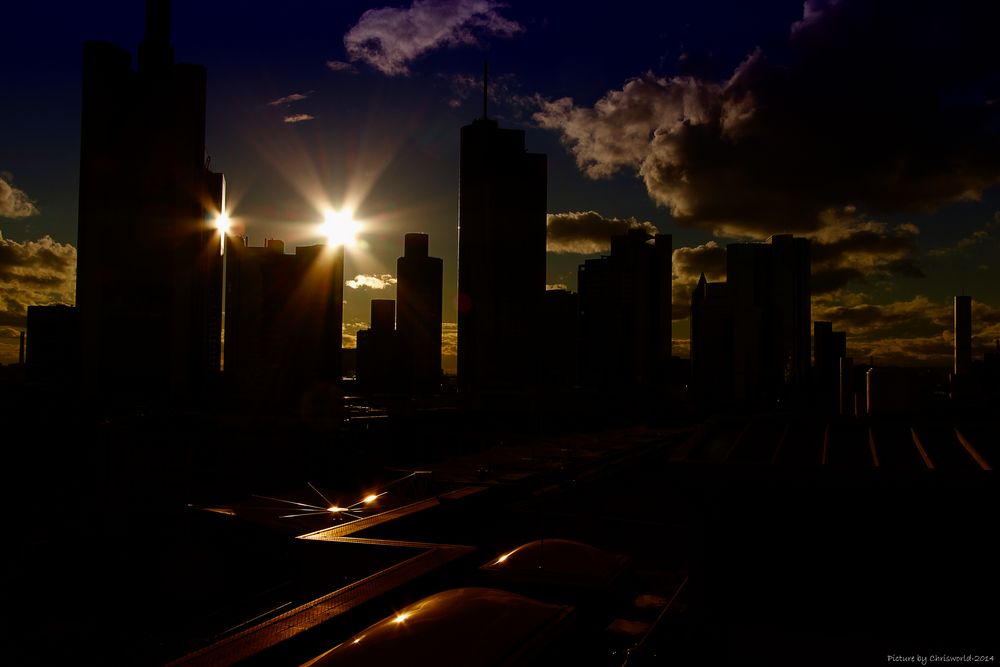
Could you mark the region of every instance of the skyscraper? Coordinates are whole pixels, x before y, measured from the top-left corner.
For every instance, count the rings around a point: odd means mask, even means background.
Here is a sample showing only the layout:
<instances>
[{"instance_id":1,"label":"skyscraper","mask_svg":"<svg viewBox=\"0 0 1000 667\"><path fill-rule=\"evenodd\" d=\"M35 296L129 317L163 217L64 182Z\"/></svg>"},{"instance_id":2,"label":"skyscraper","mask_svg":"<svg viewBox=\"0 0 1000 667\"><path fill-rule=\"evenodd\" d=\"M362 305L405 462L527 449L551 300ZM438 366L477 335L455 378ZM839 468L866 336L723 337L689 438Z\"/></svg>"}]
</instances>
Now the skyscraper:
<instances>
[{"instance_id":1,"label":"skyscraper","mask_svg":"<svg viewBox=\"0 0 1000 667\"><path fill-rule=\"evenodd\" d=\"M459 226L458 379L462 392L509 390L534 384L538 381L537 346L534 337L545 289L546 269L546 155L526 153L523 130L500 129L497 122L488 118L484 117L461 129Z\"/></svg>"},{"instance_id":2,"label":"skyscraper","mask_svg":"<svg viewBox=\"0 0 1000 667\"><path fill-rule=\"evenodd\" d=\"M724 282L709 283L702 273L699 281L692 292L690 326L691 324L690 352L692 377L691 390L695 398L706 403L725 404L732 400L733 380L732 358L733 354L733 325L732 310L728 293L728 284Z\"/></svg>"},{"instance_id":3,"label":"skyscraper","mask_svg":"<svg viewBox=\"0 0 1000 667\"><path fill-rule=\"evenodd\" d=\"M583 382L592 386L652 385L664 381L671 350L671 303L672 239L670 235L658 234L653 239L645 230L635 229L626 234L611 237L611 255L586 261L578 270L581 317L581 350L580 373Z\"/></svg>"},{"instance_id":4,"label":"skyscraper","mask_svg":"<svg viewBox=\"0 0 1000 667\"><path fill-rule=\"evenodd\" d=\"M292 403L311 387L332 385L340 382L342 342L344 250L342 246L313 245L296 248L295 254L285 254L283 242L271 239L262 247L248 247L239 239L229 239L226 250L227 260L225 328L225 376L237 395L245 402L271 404Z\"/></svg>"},{"instance_id":5,"label":"skyscraper","mask_svg":"<svg viewBox=\"0 0 1000 667\"><path fill-rule=\"evenodd\" d=\"M397 343L398 339L395 327L395 302L390 299L372 299L371 304L370 327L357 333L356 377L359 385L367 391L388 391L397 389L400 380L397 362L398 355Z\"/></svg>"},{"instance_id":6,"label":"skyscraper","mask_svg":"<svg viewBox=\"0 0 1000 667\"><path fill-rule=\"evenodd\" d=\"M792 399L804 385L810 365L810 341L811 307L809 240L788 235L774 235L765 243L736 243L727 245L727 274L728 292L733 318L733 348L734 398L737 402L772 405L774 401Z\"/></svg>"},{"instance_id":7,"label":"skyscraper","mask_svg":"<svg viewBox=\"0 0 1000 667\"><path fill-rule=\"evenodd\" d=\"M834 414L839 411L839 400L838 396L840 360L846 356L846 332L833 330L831 322L817 320L814 324L813 346L814 350L813 373L813 387L817 404L821 409Z\"/></svg>"},{"instance_id":8,"label":"skyscraper","mask_svg":"<svg viewBox=\"0 0 1000 667\"><path fill-rule=\"evenodd\" d=\"M404 247L404 256L397 259L397 307L396 322L400 380L404 388L414 391L431 391L439 386L441 378L442 309L443 259L428 256L428 235L419 233L405 234Z\"/></svg>"},{"instance_id":9,"label":"skyscraper","mask_svg":"<svg viewBox=\"0 0 1000 667\"><path fill-rule=\"evenodd\" d=\"M810 331L811 309L809 240L788 235L775 235L766 243L736 243L727 245L727 282L710 284L702 277L692 296L692 379L697 395L715 400L732 401L738 404L774 407L778 401L795 401L801 398L810 365Z\"/></svg>"},{"instance_id":10,"label":"skyscraper","mask_svg":"<svg viewBox=\"0 0 1000 667\"><path fill-rule=\"evenodd\" d=\"M77 293L81 332L81 381L87 394L141 401L166 398L188 400L206 392L218 371L221 303L221 272L220 243L213 222L224 205L224 180L205 167L205 122L206 72L201 66L174 63L169 38L169 0L147 0L146 35L139 49L139 69L132 71L130 53L111 44L91 42L84 45Z\"/></svg>"},{"instance_id":11,"label":"skyscraper","mask_svg":"<svg viewBox=\"0 0 1000 667\"><path fill-rule=\"evenodd\" d=\"M954 296L954 375L960 377L968 375L971 369L972 355L971 331L972 327L972 297L965 295Z\"/></svg>"}]
</instances>

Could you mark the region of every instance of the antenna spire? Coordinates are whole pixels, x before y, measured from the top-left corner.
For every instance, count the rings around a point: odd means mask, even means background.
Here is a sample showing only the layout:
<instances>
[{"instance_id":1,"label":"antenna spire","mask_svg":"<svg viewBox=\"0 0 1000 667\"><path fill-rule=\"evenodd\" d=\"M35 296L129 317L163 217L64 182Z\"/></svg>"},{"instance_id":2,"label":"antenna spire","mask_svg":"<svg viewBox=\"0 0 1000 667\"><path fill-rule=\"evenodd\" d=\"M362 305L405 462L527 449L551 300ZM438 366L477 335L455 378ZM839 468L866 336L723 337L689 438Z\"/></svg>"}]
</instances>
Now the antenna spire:
<instances>
[{"instance_id":1,"label":"antenna spire","mask_svg":"<svg viewBox=\"0 0 1000 667\"><path fill-rule=\"evenodd\" d=\"M488 120L487 110L488 100L488 58L484 58L483 69L483 119Z\"/></svg>"}]
</instances>

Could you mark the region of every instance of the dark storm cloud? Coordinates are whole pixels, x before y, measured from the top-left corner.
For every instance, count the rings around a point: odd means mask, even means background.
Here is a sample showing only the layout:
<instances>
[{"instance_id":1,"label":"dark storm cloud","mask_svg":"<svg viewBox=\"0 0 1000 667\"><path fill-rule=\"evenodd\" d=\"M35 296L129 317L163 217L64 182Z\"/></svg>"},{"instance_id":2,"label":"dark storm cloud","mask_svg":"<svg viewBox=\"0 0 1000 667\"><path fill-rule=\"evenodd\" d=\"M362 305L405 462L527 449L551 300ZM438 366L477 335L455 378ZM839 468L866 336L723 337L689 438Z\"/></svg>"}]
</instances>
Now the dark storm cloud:
<instances>
[{"instance_id":1,"label":"dark storm cloud","mask_svg":"<svg viewBox=\"0 0 1000 667\"><path fill-rule=\"evenodd\" d=\"M852 207L839 211L827 210L820 214L820 228L811 234L812 294L828 293L844 287L853 282L865 282L893 277L923 278L925 274L915 260L917 227L907 223L893 226L859 216Z\"/></svg>"},{"instance_id":2,"label":"dark storm cloud","mask_svg":"<svg viewBox=\"0 0 1000 667\"><path fill-rule=\"evenodd\" d=\"M409 74L409 64L415 59L437 48L476 44L483 35L509 37L523 30L523 25L502 16L499 12L505 5L495 0L415 0L409 8L386 7L369 10L363 13L358 22L344 36L345 49L350 62L364 62L386 75L392 76Z\"/></svg>"},{"instance_id":3,"label":"dark storm cloud","mask_svg":"<svg viewBox=\"0 0 1000 667\"><path fill-rule=\"evenodd\" d=\"M814 295L829 294L854 283L867 283L894 277L923 277L923 271L914 259L916 248L915 240L919 232L916 226L906 223L893 226L860 216L852 207L837 211L827 210L822 212L818 229L807 234L811 242L811 290ZM691 291L703 272L709 282L726 281L726 248L715 241L710 241L701 246L676 248L673 254L673 285L674 319L687 317Z\"/></svg>"},{"instance_id":4,"label":"dark storm cloud","mask_svg":"<svg viewBox=\"0 0 1000 667\"><path fill-rule=\"evenodd\" d=\"M648 221L640 221L633 217L623 219L606 217L595 211L554 213L547 214L547 251L554 253L566 253L589 254L607 252L610 248L610 240L612 236L625 234L629 229L642 229L652 236L658 233L656 226Z\"/></svg>"},{"instance_id":5,"label":"dark storm cloud","mask_svg":"<svg viewBox=\"0 0 1000 667\"><path fill-rule=\"evenodd\" d=\"M709 282L726 281L726 249L713 240L704 244L692 247L681 247L674 250L672 256L673 270L672 293L672 319L679 320L689 316L691 293L703 273Z\"/></svg>"},{"instance_id":6,"label":"dark storm cloud","mask_svg":"<svg viewBox=\"0 0 1000 667\"><path fill-rule=\"evenodd\" d=\"M710 241L705 244L693 247L683 247L673 250L673 267L674 277L683 281L696 281L703 272L709 281L726 280L726 249L714 241Z\"/></svg>"},{"instance_id":7,"label":"dark storm cloud","mask_svg":"<svg viewBox=\"0 0 1000 667\"><path fill-rule=\"evenodd\" d=\"M535 117L540 126L559 131L583 172L597 179L625 169L641 176L652 199L669 208L679 222L710 228L719 233L762 237L777 231L808 231L820 228L822 211L855 204L873 212L931 210L953 201L975 199L986 188L1000 181L1000 140L996 131L1000 116L997 65L1000 60L1000 41L996 37L1000 4L965 1L938 3L902 0L806 2L803 19L792 27L789 62L777 64L759 49L748 55L727 81L713 81L691 76L662 77L649 72L604 95L593 107L578 106L569 98L544 102Z\"/></svg>"}]
</instances>

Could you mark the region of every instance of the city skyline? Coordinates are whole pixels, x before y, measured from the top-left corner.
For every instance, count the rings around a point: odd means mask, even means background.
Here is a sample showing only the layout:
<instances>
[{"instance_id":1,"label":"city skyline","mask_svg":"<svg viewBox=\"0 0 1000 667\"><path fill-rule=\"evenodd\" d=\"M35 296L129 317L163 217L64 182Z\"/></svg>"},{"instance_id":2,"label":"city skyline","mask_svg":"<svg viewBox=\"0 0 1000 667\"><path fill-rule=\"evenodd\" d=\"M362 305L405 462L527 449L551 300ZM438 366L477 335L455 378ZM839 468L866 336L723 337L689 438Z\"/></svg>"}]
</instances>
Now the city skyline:
<instances>
[{"instance_id":1,"label":"city skyline","mask_svg":"<svg viewBox=\"0 0 1000 667\"><path fill-rule=\"evenodd\" d=\"M480 63L492 60L490 116L527 133L526 144L549 158L548 284L575 288L577 266L608 252L608 238L632 225L674 236L674 353L687 356L687 302L701 272L711 281L724 278L725 243L787 231L813 239L813 317L846 331L853 356L895 363L950 364L953 294L973 295L973 358L1000 335L1000 306L993 276L999 225L996 47L984 39L990 10L960 3L940 13L936 64L920 53L933 14L921 5L910 8L907 20L892 18L893 3L785 3L751 7L730 3L661 9L662 25L645 26L624 8L598 9L588 17L570 15L559 3L527 6L454 1L387 7L358 3L323 9L303 3L265 23L262 16L174 2L173 35L176 61L203 63L209 71L206 137L213 171L226 172L233 220L243 224L254 246L266 238L284 238L290 247L314 244L322 205L342 206L346 195L355 196L366 252L349 253L345 268L345 344L365 325L371 298L393 298L398 240L406 232L429 233L431 255L444 258L444 366L453 370L456 330L458 129L480 115ZM67 301L75 263L79 130L80 45L86 39L106 39L136 53L142 22L142 2L121 2L93 11L62 7L50 38L38 10L15 7L12 22L24 27L2 46L6 61L15 63L9 95L33 103L8 105L1 113L4 291L0 363L14 362L27 305ZM747 154L780 120L801 151L797 170L784 163L793 149L775 145L771 162ZM618 27L629 27L633 49L619 50L616 36L596 52L581 56L586 41ZM710 144L673 126L716 130L720 119L729 119L729 144ZM406 19L423 13L443 19L438 33L408 32ZM898 56L882 58L874 34L891 22ZM842 150L816 139L840 112ZM727 175L689 153L729 158L736 169ZM825 85L845 84L844 97L858 106L837 105ZM872 143L864 170L848 153ZM918 91L903 64L927 71ZM677 173L688 173L691 187L674 187ZM880 91L873 81L891 75L896 83ZM844 35L854 30L854 51L846 53ZM781 202L769 217L760 202ZM607 132L614 124L630 129L620 136ZM399 44L371 40L393 33ZM830 107L816 114L814 101Z\"/></svg>"}]
</instances>

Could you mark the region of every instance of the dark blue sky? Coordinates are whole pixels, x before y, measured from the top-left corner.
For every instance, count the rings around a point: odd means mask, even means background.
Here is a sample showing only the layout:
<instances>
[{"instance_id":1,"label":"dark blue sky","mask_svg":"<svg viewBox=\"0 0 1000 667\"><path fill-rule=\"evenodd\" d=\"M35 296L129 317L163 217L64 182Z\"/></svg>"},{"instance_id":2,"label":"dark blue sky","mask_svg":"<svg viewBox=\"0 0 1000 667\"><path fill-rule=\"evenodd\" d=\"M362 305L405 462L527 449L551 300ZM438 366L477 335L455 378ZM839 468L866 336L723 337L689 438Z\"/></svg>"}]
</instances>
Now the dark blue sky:
<instances>
[{"instance_id":1,"label":"dark blue sky","mask_svg":"<svg viewBox=\"0 0 1000 667\"><path fill-rule=\"evenodd\" d=\"M721 251L709 245L786 230L813 235L820 248L814 317L830 317L850 331L857 353L896 354L919 361L940 361L946 347L947 296L964 288L984 304L982 341L1000 327L998 221L1000 168L972 147L997 142L997 54L961 1L939 18L931 4L887 2L729 2L508 3L485 0L440 0L392 5L344 1L267 3L173 1L172 33L176 59L208 67L207 145L213 167L227 174L233 216L244 224L252 245L274 236L292 245L312 242L321 198L337 206L345 193L358 198L366 248L349 257L346 276L392 274L407 230L430 233L432 254L445 258L445 320L454 321L459 128L481 113L476 81L488 54L497 97L490 110L505 125L526 129L528 149L549 156L549 213L594 211L604 218L649 220L687 250L677 256L675 300L684 303L687 288L702 270L719 279ZM24 245L48 235L61 244L76 244L81 42L106 39L134 52L143 31L143 1L95 3L21 3L5 8L3 102L0 106L0 173L36 205L37 214L0 218L4 243ZM350 333L366 320L369 298L395 295L391 288L349 290L345 319ZM348 51L344 36L382 34L401 30L400 40L364 58ZM549 281L575 287L575 269L585 255L550 252ZM448 34L409 34L403 17L458 18L467 13ZM401 62L405 73L380 71L395 46L420 43L420 53ZM895 62L893 51L914 58L914 68L927 68L928 91L915 92L905 61ZM595 231L580 225L559 247L565 251ZM922 60L921 52L937 48L954 55ZM719 135L709 142L698 132L714 123ZM16 327L16 308L7 303L6 327ZM297 93L305 98L273 106L267 103ZM976 132L951 132L948 127L969 126L970 112ZM686 323L679 319L674 336L686 339ZM614 133L638 127L636 141ZM928 161L914 157L929 140ZM644 86L626 83L651 72ZM284 120L300 113L312 118L293 123ZM549 104L572 97L558 110Z\"/></svg>"}]
</instances>

